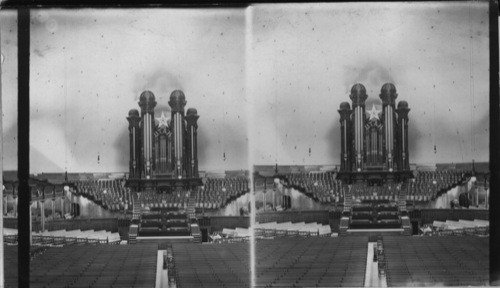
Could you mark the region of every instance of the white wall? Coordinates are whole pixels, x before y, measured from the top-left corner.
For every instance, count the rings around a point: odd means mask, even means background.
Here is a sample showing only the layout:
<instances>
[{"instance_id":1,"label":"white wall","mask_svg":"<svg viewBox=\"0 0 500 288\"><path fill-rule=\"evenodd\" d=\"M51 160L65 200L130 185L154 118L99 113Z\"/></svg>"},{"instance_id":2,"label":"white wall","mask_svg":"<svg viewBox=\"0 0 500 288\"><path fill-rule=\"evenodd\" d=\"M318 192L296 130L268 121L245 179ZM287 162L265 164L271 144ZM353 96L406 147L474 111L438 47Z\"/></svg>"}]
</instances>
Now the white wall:
<instances>
[{"instance_id":1,"label":"white wall","mask_svg":"<svg viewBox=\"0 0 500 288\"><path fill-rule=\"evenodd\" d=\"M411 163L488 161L489 137L489 74L487 3L407 4L353 4L257 5L248 12L252 25L250 41L245 43L245 9L215 9L199 11L194 9L114 10L38 10L32 14L31 39L31 172L95 172L126 171L128 167L128 136L126 116L129 109L137 107L138 96L145 88L154 92L159 104L155 112L168 110L168 96L173 89L184 89L189 107L196 107L199 114L199 156L200 170L248 169L248 136L253 137L252 164L309 165L338 163L339 145L338 105L348 99L350 87L357 82L365 84L369 97L367 108L378 102L381 85L389 81L396 85L400 100L407 100L411 109L409 127ZM6 170L17 169L17 33L15 12L1 11L1 50L5 57L2 67L2 110L4 118L4 166Z\"/></svg>"}]
</instances>

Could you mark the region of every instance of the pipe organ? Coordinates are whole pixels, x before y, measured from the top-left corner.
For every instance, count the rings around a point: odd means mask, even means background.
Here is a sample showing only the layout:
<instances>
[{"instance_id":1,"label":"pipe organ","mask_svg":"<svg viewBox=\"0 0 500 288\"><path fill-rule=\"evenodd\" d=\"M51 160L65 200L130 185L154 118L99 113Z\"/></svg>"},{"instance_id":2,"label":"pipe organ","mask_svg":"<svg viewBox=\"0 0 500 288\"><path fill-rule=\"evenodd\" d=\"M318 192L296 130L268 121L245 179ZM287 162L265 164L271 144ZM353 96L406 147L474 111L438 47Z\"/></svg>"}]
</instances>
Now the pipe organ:
<instances>
[{"instance_id":1,"label":"pipe organ","mask_svg":"<svg viewBox=\"0 0 500 288\"><path fill-rule=\"evenodd\" d=\"M145 90L140 96L139 103L141 110L140 117L137 109L130 110L127 119L129 123L130 152L129 173L129 179L175 179L198 178L197 139L197 121L199 117L196 109L190 108L184 114L184 108L187 103L183 91L176 90L171 93L169 104L171 109L170 120L162 110L160 117L154 118L156 103L154 93Z\"/></svg>"},{"instance_id":2,"label":"pipe organ","mask_svg":"<svg viewBox=\"0 0 500 288\"><path fill-rule=\"evenodd\" d=\"M370 107L366 107L365 103L368 98L365 87L361 84L355 84L352 88L349 96L352 101L352 110L348 102L342 102L339 107L341 135L341 163L339 172L343 173L370 172L385 172L389 173L405 171L409 171L408 132L408 114L409 110L407 101L400 101L396 107L395 102L398 95L395 86L389 82L382 86L380 97L382 103L374 104Z\"/></svg>"}]
</instances>

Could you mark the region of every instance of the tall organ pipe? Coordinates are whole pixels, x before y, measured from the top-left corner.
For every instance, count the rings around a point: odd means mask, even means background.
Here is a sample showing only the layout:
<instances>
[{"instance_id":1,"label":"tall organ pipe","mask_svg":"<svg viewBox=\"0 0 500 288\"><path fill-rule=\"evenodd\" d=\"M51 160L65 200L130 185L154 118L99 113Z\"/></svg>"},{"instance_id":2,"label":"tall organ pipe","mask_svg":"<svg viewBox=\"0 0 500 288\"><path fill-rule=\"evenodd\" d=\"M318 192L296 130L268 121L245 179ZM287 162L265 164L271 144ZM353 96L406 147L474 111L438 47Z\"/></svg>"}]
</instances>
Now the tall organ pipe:
<instances>
[{"instance_id":1,"label":"tall organ pipe","mask_svg":"<svg viewBox=\"0 0 500 288\"><path fill-rule=\"evenodd\" d=\"M152 176L152 156L151 158L152 152L153 134L151 121L154 119L154 109L157 103L155 100L155 97L153 93L149 91L145 91L141 94L139 104L141 108L142 131L144 147L143 148L143 155L142 155L144 166L144 173L147 179Z\"/></svg>"},{"instance_id":2,"label":"tall organ pipe","mask_svg":"<svg viewBox=\"0 0 500 288\"><path fill-rule=\"evenodd\" d=\"M129 123L130 152L129 173L129 177L136 178L140 176L139 169L139 161L137 152L140 147L140 140L138 136L138 132L140 121L141 119L139 115L139 110L133 109L129 111L127 119Z\"/></svg>"},{"instance_id":3,"label":"tall organ pipe","mask_svg":"<svg viewBox=\"0 0 500 288\"><path fill-rule=\"evenodd\" d=\"M187 110L186 121L187 121L188 141L187 146L188 148L186 152L187 160L188 169L189 173L188 172L188 177L194 178L198 178L198 170L197 147L197 127L198 129L197 121L199 117L195 108L190 108Z\"/></svg>"},{"instance_id":4,"label":"tall organ pipe","mask_svg":"<svg viewBox=\"0 0 500 288\"><path fill-rule=\"evenodd\" d=\"M394 165L394 129L395 131L394 122L394 116L395 100L398 95L397 95L395 86L391 83L387 83L382 86L380 96L381 101L382 99L384 110L383 108L384 113L385 137L386 141L385 145L386 155L386 166L389 171L393 171Z\"/></svg>"},{"instance_id":5,"label":"tall organ pipe","mask_svg":"<svg viewBox=\"0 0 500 288\"><path fill-rule=\"evenodd\" d=\"M365 118L364 114L365 110L365 102L367 98L366 90L363 85L358 83L353 86L351 90L350 98L352 101L354 112L355 140L355 166L357 171L362 171L364 162L363 156L364 152L363 138L364 132L363 134Z\"/></svg>"},{"instance_id":6,"label":"tall organ pipe","mask_svg":"<svg viewBox=\"0 0 500 288\"><path fill-rule=\"evenodd\" d=\"M180 179L184 176L184 169L183 165L184 161L183 149L184 127L183 123L184 121L184 108L186 104L185 96L183 92L179 90L176 90L171 93L170 98L169 104L171 108L171 118L173 122L174 146L174 166L175 176Z\"/></svg>"},{"instance_id":7,"label":"tall organ pipe","mask_svg":"<svg viewBox=\"0 0 500 288\"><path fill-rule=\"evenodd\" d=\"M341 103L338 111L341 117L340 119L341 127L341 171L349 171L351 170L349 157L352 143L350 140L351 136L350 137L351 133L348 133L350 127L349 123L352 111L348 102Z\"/></svg>"},{"instance_id":8,"label":"tall organ pipe","mask_svg":"<svg viewBox=\"0 0 500 288\"><path fill-rule=\"evenodd\" d=\"M401 139L400 149L401 157L401 170L409 170L409 162L408 139L408 114L410 110L406 101L399 101L398 106L397 113L398 115Z\"/></svg>"}]
</instances>

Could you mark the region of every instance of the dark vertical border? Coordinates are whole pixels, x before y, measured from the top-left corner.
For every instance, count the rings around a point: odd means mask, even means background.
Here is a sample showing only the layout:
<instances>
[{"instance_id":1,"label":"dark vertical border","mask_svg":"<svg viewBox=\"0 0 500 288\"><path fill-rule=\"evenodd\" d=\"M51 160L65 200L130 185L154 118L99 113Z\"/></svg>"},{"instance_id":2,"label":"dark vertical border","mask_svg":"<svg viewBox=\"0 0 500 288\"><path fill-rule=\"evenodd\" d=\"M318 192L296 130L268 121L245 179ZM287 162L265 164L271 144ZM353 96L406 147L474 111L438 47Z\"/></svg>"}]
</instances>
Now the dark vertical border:
<instances>
[{"instance_id":1,"label":"dark vertical border","mask_svg":"<svg viewBox=\"0 0 500 288\"><path fill-rule=\"evenodd\" d=\"M18 239L19 243L18 248L18 283L19 287L29 287L30 248L29 237L30 230L29 213L30 192L28 183L29 175L29 107L29 71L30 49L30 12L28 8L22 8L18 10L18 178L19 182L18 209Z\"/></svg>"},{"instance_id":2,"label":"dark vertical border","mask_svg":"<svg viewBox=\"0 0 500 288\"><path fill-rule=\"evenodd\" d=\"M499 52L498 29L498 4L497 0L490 0L489 5L489 12L490 70L490 162L490 171L491 175L490 182L490 206L489 204L490 217L490 284L499 284L500 276L500 261L499 252L500 240L498 226L500 221L499 197L500 177L499 164L500 166L499 139L500 122L499 113L500 109L499 88Z\"/></svg>"}]
</instances>

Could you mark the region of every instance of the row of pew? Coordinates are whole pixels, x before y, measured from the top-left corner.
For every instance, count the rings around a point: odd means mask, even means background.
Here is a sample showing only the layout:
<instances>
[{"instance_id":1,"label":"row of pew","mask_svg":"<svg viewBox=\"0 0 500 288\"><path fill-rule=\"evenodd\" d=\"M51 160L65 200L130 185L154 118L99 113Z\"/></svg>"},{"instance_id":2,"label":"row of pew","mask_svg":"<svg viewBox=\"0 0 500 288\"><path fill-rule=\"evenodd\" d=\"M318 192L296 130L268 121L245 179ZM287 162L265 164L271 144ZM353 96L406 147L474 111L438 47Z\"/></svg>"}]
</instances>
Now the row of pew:
<instances>
[{"instance_id":1,"label":"row of pew","mask_svg":"<svg viewBox=\"0 0 500 288\"><path fill-rule=\"evenodd\" d=\"M364 278L366 267L367 237L341 238L317 237L315 238L282 238L271 240L260 240L256 242L255 273L255 287L313 287L318 286L341 287L360 287L364 285ZM176 287L251 287L249 245L245 243L238 243L214 245L196 245L173 243L173 256L176 272Z\"/></svg>"},{"instance_id":2,"label":"row of pew","mask_svg":"<svg viewBox=\"0 0 500 288\"><path fill-rule=\"evenodd\" d=\"M347 237L333 237L257 239L255 253L254 287L363 287L365 282L368 237L361 236ZM389 287L426 286L489 286L489 237L422 237L384 236L376 248L382 248L376 254L382 271ZM116 245L45 247L30 262L30 287L155 287L158 244L142 244L135 245ZM189 243L172 243L173 264L168 267L176 272L168 276L175 278L176 287L252 287L249 243L238 243L214 245L200 245ZM17 287L17 246L4 245L6 287Z\"/></svg>"},{"instance_id":3,"label":"row of pew","mask_svg":"<svg viewBox=\"0 0 500 288\"><path fill-rule=\"evenodd\" d=\"M109 245L87 246L67 246L60 248L49 248L41 255L30 262L30 287L149 287L155 287L157 260L157 244L142 244L140 245Z\"/></svg>"},{"instance_id":4,"label":"row of pew","mask_svg":"<svg viewBox=\"0 0 500 288\"><path fill-rule=\"evenodd\" d=\"M416 286L420 287L429 286L488 286L489 282L489 237L483 237L466 236L457 238L452 236L427 237L384 236L383 241L385 260L385 271L388 287L399 287Z\"/></svg>"}]
</instances>

